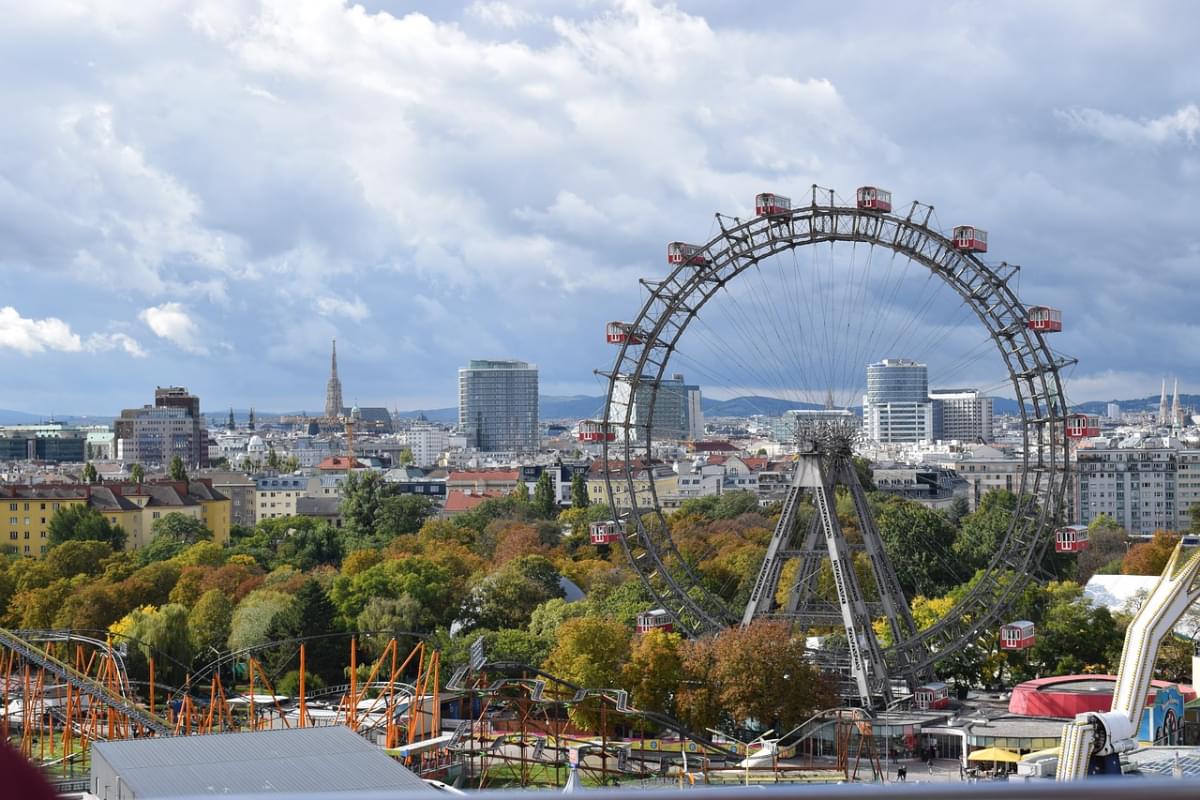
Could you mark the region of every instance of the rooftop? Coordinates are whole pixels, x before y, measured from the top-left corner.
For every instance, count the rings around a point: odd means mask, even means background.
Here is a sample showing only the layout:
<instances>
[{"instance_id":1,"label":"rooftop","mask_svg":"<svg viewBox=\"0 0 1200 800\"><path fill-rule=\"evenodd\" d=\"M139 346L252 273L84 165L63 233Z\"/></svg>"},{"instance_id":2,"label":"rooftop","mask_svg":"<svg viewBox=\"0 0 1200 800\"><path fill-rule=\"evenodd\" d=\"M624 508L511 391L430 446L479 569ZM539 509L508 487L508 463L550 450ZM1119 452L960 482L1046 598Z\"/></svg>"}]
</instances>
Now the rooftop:
<instances>
[{"instance_id":1,"label":"rooftop","mask_svg":"<svg viewBox=\"0 0 1200 800\"><path fill-rule=\"evenodd\" d=\"M433 790L418 777L357 734L342 726L97 742L93 745L96 761L107 765L115 775L107 775L101 764L93 762L92 776L104 780L117 776L137 800L230 794L289 796L320 793L323 798L349 798L366 791L423 792ZM100 786L97 792L104 797L106 787ZM109 787L111 797L115 795L115 787Z\"/></svg>"}]
</instances>

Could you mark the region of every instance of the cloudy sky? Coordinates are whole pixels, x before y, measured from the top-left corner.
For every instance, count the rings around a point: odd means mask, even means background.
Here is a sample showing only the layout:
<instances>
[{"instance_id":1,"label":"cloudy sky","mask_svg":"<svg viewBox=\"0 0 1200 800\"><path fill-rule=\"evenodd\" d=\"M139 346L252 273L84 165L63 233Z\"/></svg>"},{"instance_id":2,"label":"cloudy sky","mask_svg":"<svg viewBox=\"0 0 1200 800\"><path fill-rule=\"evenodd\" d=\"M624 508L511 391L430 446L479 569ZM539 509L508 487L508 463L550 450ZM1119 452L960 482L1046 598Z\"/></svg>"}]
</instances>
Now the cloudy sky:
<instances>
[{"instance_id":1,"label":"cloudy sky","mask_svg":"<svg viewBox=\"0 0 1200 800\"><path fill-rule=\"evenodd\" d=\"M406 408L454 404L457 368L473 357L519 357L539 364L543 393L600 393L591 369L611 363L602 324L634 315L642 300L636 278L662 274L665 241L707 239L715 211L747 215L755 192L773 188L799 196L814 182L848 193L868 182L935 205L946 226L966 219L990 229L992 257L1023 264L1019 292L1026 301L1062 306L1069 328L1054 345L1081 360L1068 386L1075 401L1151 394L1164 374L1177 374L1185 391L1200 391L1198 281L1200 274L1200 73L1193 62L1200 7L1190 3L1067 2L811 3L592 1L342 3L337 0L48 0L0 0L0 298L0 407L43 413L109 413L150 400L155 384L182 383L200 394L205 408L320 409L331 338L337 337L346 400Z\"/></svg>"}]
</instances>

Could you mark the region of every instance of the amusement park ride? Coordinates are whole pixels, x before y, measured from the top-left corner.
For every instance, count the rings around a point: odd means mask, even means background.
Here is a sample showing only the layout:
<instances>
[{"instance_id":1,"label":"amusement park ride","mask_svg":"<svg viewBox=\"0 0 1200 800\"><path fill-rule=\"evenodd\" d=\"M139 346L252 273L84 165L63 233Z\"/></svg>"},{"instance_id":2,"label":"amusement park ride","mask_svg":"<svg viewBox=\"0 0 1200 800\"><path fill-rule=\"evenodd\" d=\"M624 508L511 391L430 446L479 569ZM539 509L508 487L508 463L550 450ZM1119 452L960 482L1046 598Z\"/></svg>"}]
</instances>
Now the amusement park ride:
<instances>
[{"instance_id":1,"label":"amusement park ride","mask_svg":"<svg viewBox=\"0 0 1200 800\"><path fill-rule=\"evenodd\" d=\"M933 207L916 202L895 214L891 192L871 185L858 188L851 203L839 204L835 192L814 186L807 204L773 192L756 195L751 220L715 215L719 233L704 245L673 241L667 247L668 276L642 282L648 295L633 322L609 322L606 339L619 350L611 369L597 373L609 380L604 418L579 422L579 441L600 446L601 458L625 468L605 471L608 498L623 497L630 508L613 507L613 521L600 533L605 543L620 542L662 615L677 629L696 636L762 618L789 620L796 632L841 628L846 648L835 660L847 676L845 700L869 709L889 706L895 686L906 684L910 692L931 685L934 664L1000 630L1006 649L1032 646L1033 626L1023 621L1002 625L1004 611L1034 577L1047 549L1072 553L1086 546L1086 536L1059 534L1065 511L1070 442L1099 434L1096 418L1070 413L1059 372L1075 362L1050 349L1045 338L1064 329L1059 309L1023 305L1011 285L1018 266L983 262L989 235L979 227L960 224L947 236L931 226ZM792 259L785 268L803 269L795 251L841 243L868 251L887 250L949 287L982 325L1003 364L1018 407L1023 471L1011 524L992 560L964 599L930 629L917 631L850 460L857 430L821 423L797 427L795 465L776 528L745 608L732 609L706 585L673 543L653 480L635 488L636 473L655 457L650 419L672 356L680 353L685 334L715 296L724 296L743 273L752 275L782 253ZM835 492L840 486L851 497L859 532L877 591L865 595L851 564L851 548L834 511ZM832 573L836 602L819 597L814 587L822 571ZM886 618L893 644L881 647L871 623ZM790 585L779 586L788 562L799 564ZM847 275L854 275L853 249ZM809 347L821 349L819 336Z\"/></svg>"},{"instance_id":2,"label":"amusement park ride","mask_svg":"<svg viewBox=\"0 0 1200 800\"><path fill-rule=\"evenodd\" d=\"M919 710L949 707L949 687L933 679L935 664L985 640L1011 651L1030 648L1037 640L1033 622L1004 619L1048 552L1077 553L1089 547L1086 527L1064 525L1071 442L1099 434L1097 418L1069 411L1060 372L1075 362L1051 350L1045 338L1064 329L1060 310L1022 304L1011 285L1017 266L986 263L988 232L974 226L956 226L948 236L931 225L933 207L916 202L896 212L889 190L860 186L849 204L814 186L807 204L770 192L756 195L752 219L716 215L718 234L704 245L673 241L667 247L668 276L642 282L648 296L632 322L608 322L605 340L616 348L602 418L579 421L577 438L615 468L603 470L612 517L589 525L591 544L620 547L653 600L636 618L637 632L666 629L697 637L763 619L787 621L796 633L838 630L841 648L813 652L819 663L842 672L845 707L818 715L792 733L800 739L823 725L837 725L837 771L851 780L851 746L881 775L872 746L872 717L906 694ZM1016 399L1022 468L1010 524L992 558L951 611L926 630L917 630L852 461L860 431L854 426L825 422L798 424L794 431L795 456L775 528L744 607L734 608L706 583L673 541L655 483L638 475L656 457L651 418L672 357L711 299L771 258L820 245L889 251L952 290L978 321L998 356ZM423 774L443 776L449 760L468 765L480 786L516 774L523 786L536 770L553 769L556 780L589 769L600 783L612 776L649 777L665 763L652 749L675 747L688 774L688 752L698 760L729 759L738 773L778 768L779 740L763 741L758 752L736 751L687 729L674 719L634 709L624 691L578 687L525 664L487 663L480 651L441 688L439 654L419 643L405 659L393 638L361 682L355 642L351 641L347 684L317 693L304 686L305 644L299 646L301 680L296 702L278 697L253 653L226 654L174 690L155 685L153 660L148 688L130 682L119 647L74 633L0 631L0 665L5 677L0 735L18 734L26 755L46 762L86 751L90 741L137 736L165 736L294 725L343 724L380 742ZM1200 595L1200 538L1186 537L1176 549L1159 583L1129 628L1111 713L1082 715L1064 728L1060 780L1119 770L1119 755L1136 746L1133 737L1159 643L1174 622ZM220 672L236 658L248 666L248 689L225 687ZM857 535L849 538L835 508L839 492L848 498ZM456 695L461 719L444 733L443 703ZM874 586L865 593L852 560L861 550ZM646 726L676 733L675 741L645 739ZM885 619L892 644L883 646L872 624ZM581 712L594 717L590 730L575 726ZM832 594L819 592L822 574L831 575ZM610 737L610 722L630 734L620 741Z\"/></svg>"}]
</instances>

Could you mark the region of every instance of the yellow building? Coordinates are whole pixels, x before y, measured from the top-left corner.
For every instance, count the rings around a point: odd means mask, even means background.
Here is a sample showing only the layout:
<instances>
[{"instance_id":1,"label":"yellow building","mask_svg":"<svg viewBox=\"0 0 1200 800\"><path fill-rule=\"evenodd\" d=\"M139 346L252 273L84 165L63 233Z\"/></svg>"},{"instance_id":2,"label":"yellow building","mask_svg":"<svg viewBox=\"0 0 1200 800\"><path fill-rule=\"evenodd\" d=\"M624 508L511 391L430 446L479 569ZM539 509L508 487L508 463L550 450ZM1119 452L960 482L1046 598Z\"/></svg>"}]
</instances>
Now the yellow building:
<instances>
[{"instance_id":1,"label":"yellow building","mask_svg":"<svg viewBox=\"0 0 1200 800\"><path fill-rule=\"evenodd\" d=\"M678 490L678 476L669 466L658 463L647 464L640 461L634 462L633 493L638 508L644 511L653 508L655 503L651 487L660 499L675 496ZM625 475L624 462L612 461L607 465L612 486L614 504L618 510L631 510L630 489ZM594 504L609 504L610 500L604 473L604 466L598 461L593 463L587 478L587 484L590 501Z\"/></svg>"},{"instance_id":2,"label":"yellow building","mask_svg":"<svg viewBox=\"0 0 1200 800\"><path fill-rule=\"evenodd\" d=\"M48 549L48 528L50 518L61 509L86 503L86 494L81 494L72 486L53 486L37 487L15 486L0 486L0 508L5 509L0 521L0 547L13 548L17 554L35 557L43 555Z\"/></svg>"},{"instance_id":3,"label":"yellow building","mask_svg":"<svg viewBox=\"0 0 1200 800\"><path fill-rule=\"evenodd\" d=\"M160 481L140 484L0 486L0 504L7 504L9 512L1 518L4 522L0 527L0 546L14 546L17 554L35 557L43 555L49 548L48 527L53 514L61 509L86 503L124 530L127 535L125 549L136 550L146 546L153 535L153 523L171 513L178 513L198 520L213 533L213 541L222 547L229 543L231 520L231 500L212 488L211 481L202 479L190 481Z\"/></svg>"}]
</instances>

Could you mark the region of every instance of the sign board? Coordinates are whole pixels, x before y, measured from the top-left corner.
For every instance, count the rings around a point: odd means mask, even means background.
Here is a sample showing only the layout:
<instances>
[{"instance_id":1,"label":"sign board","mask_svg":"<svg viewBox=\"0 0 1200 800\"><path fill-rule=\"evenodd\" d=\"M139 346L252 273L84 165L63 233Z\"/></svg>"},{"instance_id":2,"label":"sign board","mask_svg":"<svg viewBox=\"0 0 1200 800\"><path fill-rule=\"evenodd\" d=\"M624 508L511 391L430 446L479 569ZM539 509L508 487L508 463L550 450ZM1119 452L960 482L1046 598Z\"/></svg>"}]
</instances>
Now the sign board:
<instances>
[{"instance_id":1,"label":"sign board","mask_svg":"<svg viewBox=\"0 0 1200 800\"><path fill-rule=\"evenodd\" d=\"M470 661L470 665L473 670L479 670L486 662L483 636L480 636L471 644L469 653Z\"/></svg>"}]
</instances>

